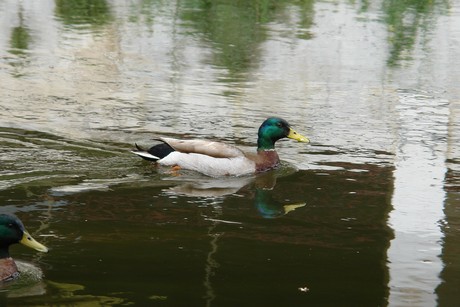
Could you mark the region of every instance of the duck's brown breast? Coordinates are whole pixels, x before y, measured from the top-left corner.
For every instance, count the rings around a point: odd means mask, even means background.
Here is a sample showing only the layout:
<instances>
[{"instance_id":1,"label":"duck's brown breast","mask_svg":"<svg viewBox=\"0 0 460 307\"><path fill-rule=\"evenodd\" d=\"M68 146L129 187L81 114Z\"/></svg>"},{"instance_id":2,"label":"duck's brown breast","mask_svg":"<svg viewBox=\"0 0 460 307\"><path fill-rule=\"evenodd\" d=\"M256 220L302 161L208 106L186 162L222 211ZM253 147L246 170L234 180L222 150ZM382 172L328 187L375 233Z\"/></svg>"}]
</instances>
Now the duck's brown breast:
<instances>
[{"instance_id":1,"label":"duck's brown breast","mask_svg":"<svg viewBox=\"0 0 460 307\"><path fill-rule=\"evenodd\" d=\"M256 165L256 172L263 172L274 168L278 166L280 162L279 157L276 151L272 150L259 150L256 155L254 155L253 159Z\"/></svg>"},{"instance_id":2,"label":"duck's brown breast","mask_svg":"<svg viewBox=\"0 0 460 307\"><path fill-rule=\"evenodd\" d=\"M10 257L6 258L0 259L0 281L7 281L16 278L19 273L16 264L12 258Z\"/></svg>"}]
</instances>

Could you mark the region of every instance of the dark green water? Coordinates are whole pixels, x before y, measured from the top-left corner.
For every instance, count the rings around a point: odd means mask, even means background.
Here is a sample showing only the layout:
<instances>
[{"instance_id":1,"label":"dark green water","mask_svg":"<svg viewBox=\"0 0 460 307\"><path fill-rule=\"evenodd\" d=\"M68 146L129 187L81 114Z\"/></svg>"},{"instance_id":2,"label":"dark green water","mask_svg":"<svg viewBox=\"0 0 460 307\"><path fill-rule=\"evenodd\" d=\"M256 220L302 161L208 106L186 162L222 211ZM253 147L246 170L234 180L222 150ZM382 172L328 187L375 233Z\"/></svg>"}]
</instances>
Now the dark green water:
<instances>
[{"instance_id":1,"label":"dark green water","mask_svg":"<svg viewBox=\"0 0 460 307\"><path fill-rule=\"evenodd\" d=\"M45 274L38 283L25 272L18 281L0 286L0 305L17 306L455 306L460 299L459 224L460 133L459 112L460 5L455 1L379 1L40 1L0 1L0 212L18 214L32 235L51 249L45 255L17 245L10 252L19 263L28 262ZM253 177L213 179L190 172L175 173L140 160L129 152L135 142L148 146L156 135L221 140L254 151L257 128L266 116L279 115L313 142L307 145L284 139L276 145L284 164L277 170Z\"/></svg>"},{"instance_id":2,"label":"dark green water","mask_svg":"<svg viewBox=\"0 0 460 307\"><path fill-rule=\"evenodd\" d=\"M382 305L388 293L388 274L385 263L387 246L394 235L385 222L390 207L392 167L340 164L346 168L356 168L361 171L296 171L287 165L276 171L252 178L212 179L191 174L176 176L161 174L144 163L122 153L117 155L99 154L98 159L109 159L101 164L123 164L125 169L107 169L102 165L94 166L100 170L85 174L64 169L53 177L45 171L43 176L50 178L17 185L3 190L2 197L8 198L8 210L15 211L31 229L41 228L40 233L53 234L40 240L52 248L49 254L37 259L21 246L13 249L19 259L29 259L39 265L46 273L45 283L48 292L42 296L12 300L12 304L82 302L86 300L131 303L139 305L163 304L170 305L223 305L246 304L275 305L283 303L295 305L318 302L327 305ZM81 285L86 288L66 298L60 283ZM84 154L78 149L69 153L81 161ZM295 210L287 212L290 205L295 205ZM310 290L306 292L299 290L306 287ZM106 176L118 179L99 178Z\"/></svg>"}]
</instances>

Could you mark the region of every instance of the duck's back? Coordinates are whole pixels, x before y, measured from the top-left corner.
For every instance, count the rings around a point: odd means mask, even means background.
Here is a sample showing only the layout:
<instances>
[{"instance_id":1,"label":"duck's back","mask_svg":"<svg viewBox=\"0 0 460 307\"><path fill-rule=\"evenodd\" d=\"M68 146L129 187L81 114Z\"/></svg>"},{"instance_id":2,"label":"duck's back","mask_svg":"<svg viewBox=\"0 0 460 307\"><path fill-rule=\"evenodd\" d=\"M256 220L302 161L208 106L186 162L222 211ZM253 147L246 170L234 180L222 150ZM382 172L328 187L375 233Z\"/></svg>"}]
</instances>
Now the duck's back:
<instances>
[{"instance_id":1,"label":"duck's back","mask_svg":"<svg viewBox=\"0 0 460 307\"><path fill-rule=\"evenodd\" d=\"M195 139L189 140L182 140L171 138L161 138L161 140L171 146L174 150L185 153L194 153L201 154L217 158L232 158L244 156L242 151L236 147L225 143L205 140L199 140Z\"/></svg>"}]
</instances>

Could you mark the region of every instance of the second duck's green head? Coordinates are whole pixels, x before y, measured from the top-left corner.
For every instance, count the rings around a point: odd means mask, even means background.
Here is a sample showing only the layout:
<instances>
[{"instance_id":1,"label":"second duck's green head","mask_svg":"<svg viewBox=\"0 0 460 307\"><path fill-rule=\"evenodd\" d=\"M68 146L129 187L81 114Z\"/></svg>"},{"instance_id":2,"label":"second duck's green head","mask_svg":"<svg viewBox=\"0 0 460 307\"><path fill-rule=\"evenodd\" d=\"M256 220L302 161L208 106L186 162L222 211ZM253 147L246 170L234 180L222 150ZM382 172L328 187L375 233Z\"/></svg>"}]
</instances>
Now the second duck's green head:
<instances>
[{"instance_id":1,"label":"second duck's green head","mask_svg":"<svg viewBox=\"0 0 460 307\"><path fill-rule=\"evenodd\" d=\"M288 122L280 118L273 117L265 120L260 127L258 133L258 150L269 150L274 149L275 142L280 139L285 137L290 138L296 140L300 142L304 142L308 143L309 139L299 134L294 130L290 126Z\"/></svg>"},{"instance_id":2,"label":"second duck's green head","mask_svg":"<svg viewBox=\"0 0 460 307\"><path fill-rule=\"evenodd\" d=\"M20 243L27 246L42 252L47 252L48 250L45 246L41 244L31 237L29 233L25 230L24 226L20 220L16 216L8 214L0 214L0 258L6 258L10 256L8 252L9 246L16 243Z\"/></svg>"}]
</instances>

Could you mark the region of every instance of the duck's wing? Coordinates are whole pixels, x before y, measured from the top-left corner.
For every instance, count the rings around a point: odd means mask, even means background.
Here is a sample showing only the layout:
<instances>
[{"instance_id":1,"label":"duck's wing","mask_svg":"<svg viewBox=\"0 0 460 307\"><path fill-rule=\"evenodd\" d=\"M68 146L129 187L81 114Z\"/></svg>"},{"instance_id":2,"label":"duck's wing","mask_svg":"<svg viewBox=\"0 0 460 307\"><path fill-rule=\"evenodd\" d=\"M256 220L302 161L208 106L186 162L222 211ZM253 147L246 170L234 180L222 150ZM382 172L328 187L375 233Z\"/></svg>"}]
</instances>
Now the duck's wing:
<instances>
[{"instance_id":1,"label":"duck's wing","mask_svg":"<svg viewBox=\"0 0 460 307\"><path fill-rule=\"evenodd\" d=\"M161 140L170 146L175 150L184 153L196 153L205 155L216 158L229 158L244 157L244 152L237 147L220 142L217 142L205 140L182 140L171 138L162 137Z\"/></svg>"}]
</instances>

